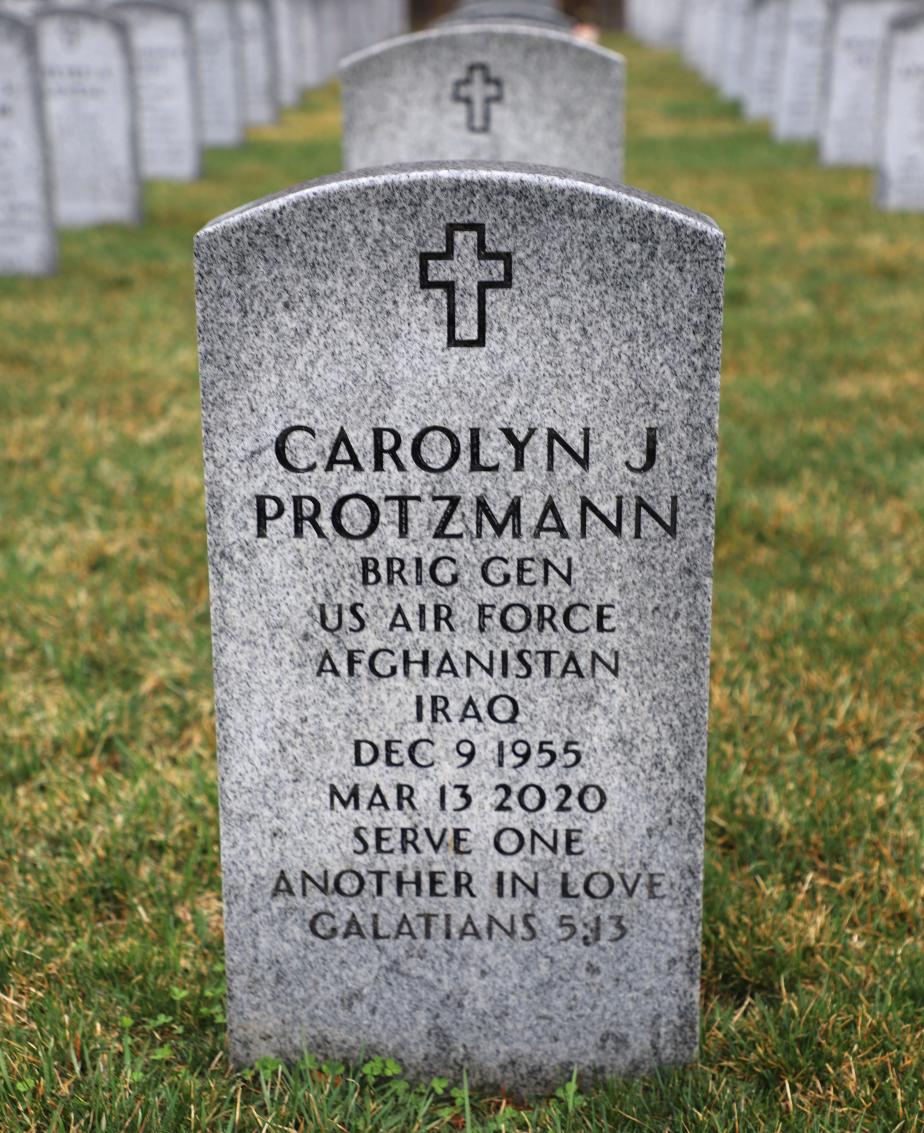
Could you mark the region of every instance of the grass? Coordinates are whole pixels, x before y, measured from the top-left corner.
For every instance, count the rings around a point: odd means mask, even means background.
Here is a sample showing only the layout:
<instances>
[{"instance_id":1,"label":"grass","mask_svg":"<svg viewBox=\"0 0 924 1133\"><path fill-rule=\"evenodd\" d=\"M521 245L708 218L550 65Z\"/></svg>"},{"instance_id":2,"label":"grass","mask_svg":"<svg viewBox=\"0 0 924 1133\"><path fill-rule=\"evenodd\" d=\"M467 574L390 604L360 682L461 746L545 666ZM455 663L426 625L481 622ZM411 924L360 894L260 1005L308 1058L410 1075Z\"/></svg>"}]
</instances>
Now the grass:
<instances>
[{"instance_id":1,"label":"grass","mask_svg":"<svg viewBox=\"0 0 924 1133\"><path fill-rule=\"evenodd\" d=\"M96 1130L515 1131L914 1131L924 1129L924 954L922 950L922 674L924 670L924 397L924 216L886 216L871 208L869 173L819 170L809 146L776 144L695 80L674 58L621 43L630 60L629 181L712 214L727 232L729 253L715 596L701 1062L689 1069L579 1092L573 1083L531 1110L440 1082L414 1088L382 1057L353 1068L312 1062L232 1074L224 1052L222 948L205 552L190 248L195 229L236 204L339 167L337 92L320 91L239 150L209 153L205 178L195 185L150 187L146 225L63 235L61 274L47 281L0 281L0 522L3 761L0 809L0 1128L4 1133Z\"/></svg>"}]
</instances>

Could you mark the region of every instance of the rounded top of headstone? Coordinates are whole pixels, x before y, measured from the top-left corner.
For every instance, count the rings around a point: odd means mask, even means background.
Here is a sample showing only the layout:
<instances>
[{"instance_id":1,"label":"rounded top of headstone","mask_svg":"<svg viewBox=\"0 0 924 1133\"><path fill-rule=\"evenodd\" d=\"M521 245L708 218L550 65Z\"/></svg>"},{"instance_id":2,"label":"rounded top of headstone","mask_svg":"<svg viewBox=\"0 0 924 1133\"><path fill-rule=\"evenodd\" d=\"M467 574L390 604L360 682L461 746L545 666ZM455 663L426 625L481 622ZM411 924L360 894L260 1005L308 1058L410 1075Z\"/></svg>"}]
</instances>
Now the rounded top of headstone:
<instances>
[{"instance_id":1,"label":"rounded top of headstone","mask_svg":"<svg viewBox=\"0 0 924 1133\"><path fill-rule=\"evenodd\" d=\"M544 183L550 188L564 189L590 196L607 197L628 207L651 213L656 212L681 227L724 242L724 233L710 217L670 201L631 187L569 170L515 163L477 164L466 162L430 162L347 171L306 182L241 206L212 220L196 234L197 243L231 227L245 224L263 215L281 211L306 198L352 191L377 185L385 190L413 182L498 184L513 188L518 185Z\"/></svg>"},{"instance_id":2,"label":"rounded top of headstone","mask_svg":"<svg viewBox=\"0 0 924 1133\"><path fill-rule=\"evenodd\" d=\"M536 23L520 23L509 21L482 21L483 22L441 24L426 30L402 35L380 42L344 57L339 63L339 71L344 72L352 67L400 48L430 42L447 42L454 39L463 40L467 38L491 36L501 38L512 36L553 43L624 64L624 57L609 49L579 38L564 30Z\"/></svg>"},{"instance_id":3,"label":"rounded top of headstone","mask_svg":"<svg viewBox=\"0 0 924 1133\"><path fill-rule=\"evenodd\" d=\"M575 22L553 5L537 4L528 0L480 0L462 7L437 20L436 25L442 25L466 22L480 22L485 21L504 22L510 20L522 21L570 28Z\"/></svg>"}]
</instances>

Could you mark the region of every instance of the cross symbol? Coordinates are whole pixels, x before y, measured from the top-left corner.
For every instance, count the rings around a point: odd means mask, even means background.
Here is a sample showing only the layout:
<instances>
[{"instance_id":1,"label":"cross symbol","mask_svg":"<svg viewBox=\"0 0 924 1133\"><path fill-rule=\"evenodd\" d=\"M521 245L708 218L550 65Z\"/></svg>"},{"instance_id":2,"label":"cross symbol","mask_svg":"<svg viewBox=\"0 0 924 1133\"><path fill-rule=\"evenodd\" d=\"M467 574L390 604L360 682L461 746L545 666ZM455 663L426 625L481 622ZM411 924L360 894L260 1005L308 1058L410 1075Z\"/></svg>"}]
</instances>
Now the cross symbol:
<instances>
[{"instance_id":1,"label":"cross symbol","mask_svg":"<svg viewBox=\"0 0 924 1133\"><path fill-rule=\"evenodd\" d=\"M446 249L442 252L420 252L420 288L445 290L447 298L447 347L484 347L486 343L486 323L487 293L489 289L508 289L512 287L512 252L487 252L485 246L485 225L447 223L446 228ZM488 270L492 275L487 279L481 278ZM457 332L460 325L463 329L462 336ZM452 269L442 269L443 263Z\"/></svg>"},{"instance_id":2,"label":"cross symbol","mask_svg":"<svg viewBox=\"0 0 924 1133\"><path fill-rule=\"evenodd\" d=\"M483 63L475 63L468 66L466 78L454 81L452 89L452 101L467 104L467 127L470 132L481 133L490 133L491 119L490 104L503 102L503 81L491 77L489 66Z\"/></svg>"}]
</instances>

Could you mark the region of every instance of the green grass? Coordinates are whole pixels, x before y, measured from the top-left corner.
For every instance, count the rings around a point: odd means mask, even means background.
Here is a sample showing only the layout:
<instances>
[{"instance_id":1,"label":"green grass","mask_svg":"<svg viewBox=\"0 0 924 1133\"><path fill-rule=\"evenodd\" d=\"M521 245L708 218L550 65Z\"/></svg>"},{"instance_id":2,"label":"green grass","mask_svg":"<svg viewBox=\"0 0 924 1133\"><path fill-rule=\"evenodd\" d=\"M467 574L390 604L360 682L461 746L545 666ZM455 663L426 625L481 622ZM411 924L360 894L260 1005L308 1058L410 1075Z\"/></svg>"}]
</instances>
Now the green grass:
<instances>
[{"instance_id":1,"label":"green grass","mask_svg":"<svg viewBox=\"0 0 924 1133\"><path fill-rule=\"evenodd\" d=\"M356 1068L313 1064L232 1074L225 1057L214 747L190 238L207 219L245 201L339 167L336 92L320 92L237 151L209 153L206 177L196 185L149 188L147 224L136 230L102 229L63 236L61 275L48 281L0 281L0 522L3 757L0 778L0 1131L193 1130L427 1131L743 1130L902 1131L924 1130L924 963L921 914L924 429L924 217L884 216L871 208L869 173L819 170L809 146L780 146L700 85L674 58L624 44L630 60L629 181L712 214L728 234L729 260L715 596L701 1062L690 1069L560 1096L531 1109L436 1086L413 1088L381 1060Z\"/></svg>"}]
</instances>

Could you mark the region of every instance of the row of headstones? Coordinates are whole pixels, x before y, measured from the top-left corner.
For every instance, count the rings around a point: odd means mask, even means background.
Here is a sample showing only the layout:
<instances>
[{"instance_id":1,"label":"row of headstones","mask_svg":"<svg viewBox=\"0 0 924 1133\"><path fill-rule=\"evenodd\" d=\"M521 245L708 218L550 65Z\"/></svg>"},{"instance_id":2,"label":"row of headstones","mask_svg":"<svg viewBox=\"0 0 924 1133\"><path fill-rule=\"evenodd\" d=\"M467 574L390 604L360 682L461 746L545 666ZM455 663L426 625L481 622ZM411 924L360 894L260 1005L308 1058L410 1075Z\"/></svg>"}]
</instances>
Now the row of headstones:
<instances>
[{"instance_id":1,"label":"row of headstones","mask_svg":"<svg viewBox=\"0 0 924 1133\"><path fill-rule=\"evenodd\" d=\"M619 57L562 33L551 3L481 0L436 29L361 52L342 66L348 165L381 165L303 185L217 219L196 237L196 268L219 772L229 1035L232 1059L391 1056L415 1079L443 1075L530 1093L555 1087L571 1076L639 1072L692 1059L697 1038L711 576L724 239L709 219L603 179L621 175L624 68Z\"/></svg>"},{"instance_id":2,"label":"row of headstones","mask_svg":"<svg viewBox=\"0 0 924 1133\"><path fill-rule=\"evenodd\" d=\"M777 140L817 140L820 160L826 166L863 166L877 169L876 199L883 208L924 211L924 0L631 0L628 13L630 32L651 45L679 47L687 61L728 97L740 100L747 117L770 119Z\"/></svg>"},{"instance_id":3,"label":"row of headstones","mask_svg":"<svg viewBox=\"0 0 924 1133\"><path fill-rule=\"evenodd\" d=\"M405 29L405 0L181 0L177 4L132 0L89 6L51 5L38 0L0 0L0 274L46 274L56 270L56 230L108 223L138 224L142 214L142 183L148 179L186 181L199 177L203 147L241 144L247 126L270 124L307 89L327 81L343 55Z\"/></svg>"}]
</instances>

